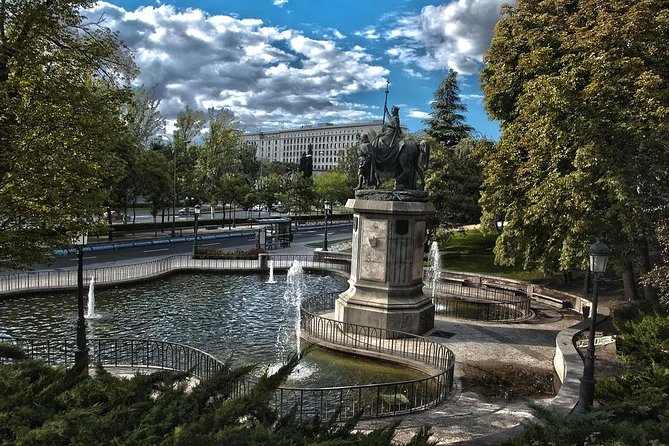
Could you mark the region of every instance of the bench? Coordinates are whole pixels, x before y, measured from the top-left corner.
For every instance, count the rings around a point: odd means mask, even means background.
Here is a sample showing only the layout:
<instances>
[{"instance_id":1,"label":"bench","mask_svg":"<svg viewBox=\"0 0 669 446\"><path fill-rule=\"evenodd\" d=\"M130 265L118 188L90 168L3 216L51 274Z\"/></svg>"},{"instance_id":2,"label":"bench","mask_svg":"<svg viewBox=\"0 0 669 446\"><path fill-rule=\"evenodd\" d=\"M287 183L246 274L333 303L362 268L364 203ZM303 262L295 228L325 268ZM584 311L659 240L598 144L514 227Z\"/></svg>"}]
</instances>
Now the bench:
<instances>
[{"instance_id":1,"label":"bench","mask_svg":"<svg viewBox=\"0 0 669 446\"><path fill-rule=\"evenodd\" d=\"M534 293L532 295L532 299L543 303L550 306L560 308L562 309L567 308L571 308L572 304L571 300L567 299L563 299L556 297L546 295L542 294Z\"/></svg>"}]
</instances>

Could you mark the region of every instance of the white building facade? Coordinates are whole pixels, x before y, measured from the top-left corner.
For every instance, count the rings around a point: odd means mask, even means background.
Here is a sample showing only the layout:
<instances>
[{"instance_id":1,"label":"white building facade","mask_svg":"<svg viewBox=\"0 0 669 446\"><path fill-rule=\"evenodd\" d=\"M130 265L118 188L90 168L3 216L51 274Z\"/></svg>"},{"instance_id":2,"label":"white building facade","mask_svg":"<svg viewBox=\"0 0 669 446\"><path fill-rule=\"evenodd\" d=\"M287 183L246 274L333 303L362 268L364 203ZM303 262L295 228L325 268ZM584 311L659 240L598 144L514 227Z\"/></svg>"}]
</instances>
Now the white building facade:
<instances>
[{"instance_id":1,"label":"white building facade","mask_svg":"<svg viewBox=\"0 0 669 446\"><path fill-rule=\"evenodd\" d=\"M245 143L254 147L257 159L272 161L288 162L298 164L303 153L307 153L308 146L311 145L313 150L313 173L317 174L327 171L332 170L345 155L346 150L352 146L357 145L361 135L369 130L373 130L378 133L382 127L382 121L375 121L366 123L348 124L321 124L313 126L305 126L295 129L253 133L246 133L241 137Z\"/></svg>"}]
</instances>

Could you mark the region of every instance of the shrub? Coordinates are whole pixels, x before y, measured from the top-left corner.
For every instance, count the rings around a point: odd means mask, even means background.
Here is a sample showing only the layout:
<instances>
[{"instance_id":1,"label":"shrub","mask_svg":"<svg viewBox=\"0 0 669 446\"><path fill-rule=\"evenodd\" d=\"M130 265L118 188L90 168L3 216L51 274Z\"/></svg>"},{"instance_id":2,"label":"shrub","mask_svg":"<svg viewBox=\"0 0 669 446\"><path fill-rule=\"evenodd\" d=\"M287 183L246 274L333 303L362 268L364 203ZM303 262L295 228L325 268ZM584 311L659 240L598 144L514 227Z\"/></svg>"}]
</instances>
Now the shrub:
<instances>
[{"instance_id":1,"label":"shrub","mask_svg":"<svg viewBox=\"0 0 669 446\"><path fill-rule=\"evenodd\" d=\"M253 370L252 366L236 369L226 367L211 378L187 391L187 373L162 371L147 375L138 374L130 379L117 378L100 368L90 377L73 368L52 367L28 360L0 366L0 444L87 445L156 445L160 444L179 445L310 445L327 444L331 445L358 444L391 445L396 424L366 434L355 431L356 420L341 425L335 422L336 415L330 420L315 419L307 422L296 421L294 412L281 418L270 404L273 393L298 363L299 357L294 357L274 375L264 375L243 396L233 397L234 384ZM429 445L428 432L424 429L414 438L413 445Z\"/></svg>"},{"instance_id":2,"label":"shrub","mask_svg":"<svg viewBox=\"0 0 669 446\"><path fill-rule=\"evenodd\" d=\"M195 258L202 259L240 259L257 258L258 254L265 253L267 252L262 248L238 249L232 251L228 251L223 249L207 247L198 247L196 253Z\"/></svg>"},{"instance_id":3,"label":"shrub","mask_svg":"<svg viewBox=\"0 0 669 446\"><path fill-rule=\"evenodd\" d=\"M669 367L669 317L666 313L654 312L630 321L619 326L621 332L617 338L618 350L626 360L644 366L650 366L654 364L660 365L664 367Z\"/></svg>"}]
</instances>

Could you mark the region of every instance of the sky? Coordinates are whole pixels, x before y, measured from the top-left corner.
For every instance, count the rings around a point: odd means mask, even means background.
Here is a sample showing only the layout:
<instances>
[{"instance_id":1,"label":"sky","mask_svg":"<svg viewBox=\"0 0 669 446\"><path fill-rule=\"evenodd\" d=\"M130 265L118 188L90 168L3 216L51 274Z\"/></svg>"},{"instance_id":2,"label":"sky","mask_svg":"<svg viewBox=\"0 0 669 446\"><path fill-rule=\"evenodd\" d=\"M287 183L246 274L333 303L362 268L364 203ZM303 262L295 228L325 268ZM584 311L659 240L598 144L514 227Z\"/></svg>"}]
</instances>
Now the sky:
<instances>
[{"instance_id":1,"label":"sky","mask_svg":"<svg viewBox=\"0 0 669 446\"><path fill-rule=\"evenodd\" d=\"M401 122L413 133L426 128L425 119L429 118L434 93L451 68L458 72L461 100L467 108L466 121L482 136L498 140L499 124L489 120L484 110L478 75L503 3L513 3L509 0L451 0L447 1L401 0L113 0L98 3L85 13L92 19L104 18L104 25L114 30L133 53L140 72L135 85L155 86L161 112L168 122L168 134L172 129L177 113L188 106L193 109L226 108L232 111L243 129L249 132L277 130L329 122L337 124L382 120L385 91L388 85L388 110L393 105L400 107Z\"/></svg>"}]
</instances>

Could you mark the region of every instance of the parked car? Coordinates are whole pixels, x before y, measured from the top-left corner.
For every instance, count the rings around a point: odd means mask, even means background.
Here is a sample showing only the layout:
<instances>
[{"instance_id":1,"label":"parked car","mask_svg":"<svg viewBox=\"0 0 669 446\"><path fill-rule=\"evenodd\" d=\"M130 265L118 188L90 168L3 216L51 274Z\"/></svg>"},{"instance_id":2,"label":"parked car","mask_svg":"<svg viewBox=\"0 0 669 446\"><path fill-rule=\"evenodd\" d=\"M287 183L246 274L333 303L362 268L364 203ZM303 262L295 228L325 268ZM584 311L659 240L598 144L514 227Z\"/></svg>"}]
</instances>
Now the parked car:
<instances>
[{"instance_id":1,"label":"parked car","mask_svg":"<svg viewBox=\"0 0 669 446\"><path fill-rule=\"evenodd\" d=\"M194 214L194 209L189 207L185 207L178 210L178 215L189 215Z\"/></svg>"},{"instance_id":2,"label":"parked car","mask_svg":"<svg viewBox=\"0 0 669 446\"><path fill-rule=\"evenodd\" d=\"M111 219L114 221L119 220L123 220L124 215L114 210L111 210ZM109 219L109 214L106 210L103 214L103 219L106 221L110 220Z\"/></svg>"}]
</instances>

